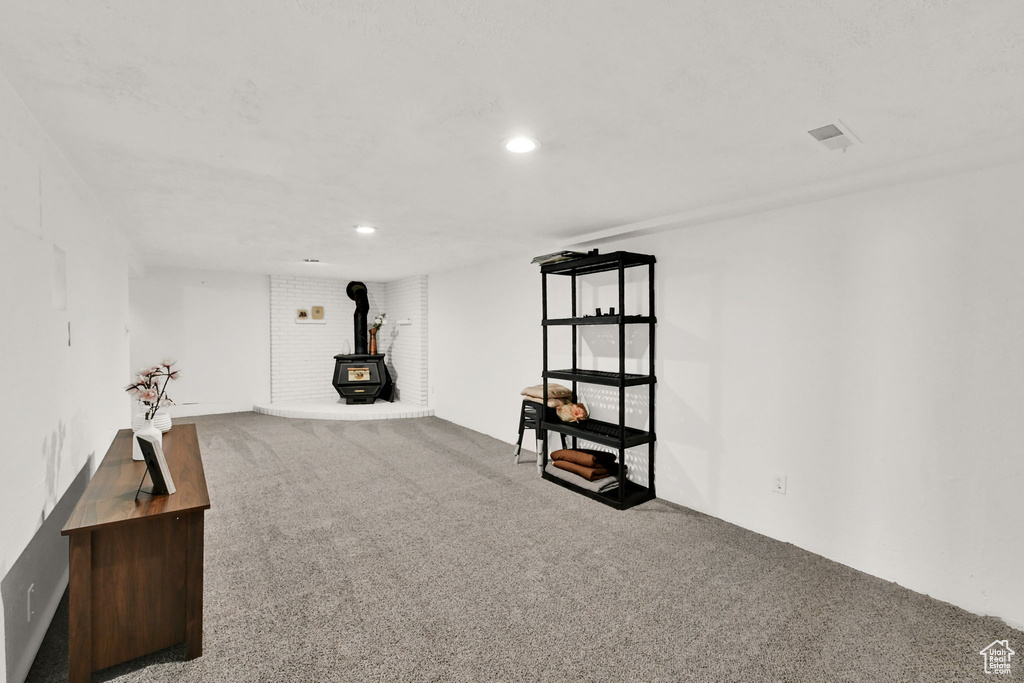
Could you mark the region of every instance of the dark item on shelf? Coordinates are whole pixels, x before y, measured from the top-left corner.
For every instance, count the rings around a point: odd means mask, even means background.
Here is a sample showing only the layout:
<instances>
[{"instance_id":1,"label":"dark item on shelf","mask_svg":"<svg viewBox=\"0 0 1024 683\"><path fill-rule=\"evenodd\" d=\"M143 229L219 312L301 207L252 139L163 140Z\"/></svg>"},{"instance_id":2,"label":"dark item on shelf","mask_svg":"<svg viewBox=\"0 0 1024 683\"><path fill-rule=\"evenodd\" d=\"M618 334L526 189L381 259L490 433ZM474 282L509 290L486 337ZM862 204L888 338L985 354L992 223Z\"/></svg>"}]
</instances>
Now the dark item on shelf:
<instances>
[{"instance_id":1,"label":"dark item on shelf","mask_svg":"<svg viewBox=\"0 0 1024 683\"><path fill-rule=\"evenodd\" d=\"M379 398L394 402L394 384L384 359L385 354L340 354L334 356L336 363L332 383L339 395L349 405L373 404Z\"/></svg>"},{"instance_id":2,"label":"dark item on shelf","mask_svg":"<svg viewBox=\"0 0 1024 683\"><path fill-rule=\"evenodd\" d=\"M554 409L545 407L538 403L524 399L521 406L517 446L514 455L514 464L518 464L525 430L530 429L535 430L535 439L546 442L546 431L542 427L542 410L552 413L551 418L554 419ZM561 441L563 448L567 447L565 435L561 434Z\"/></svg>"},{"instance_id":3,"label":"dark item on shelf","mask_svg":"<svg viewBox=\"0 0 1024 683\"><path fill-rule=\"evenodd\" d=\"M647 485L643 486L627 478L624 465L610 480L610 486L603 480L590 482L549 463L546 442L541 459L542 478L618 509L626 509L656 497L654 460L655 426L655 293L654 280L656 257L649 255L619 251L601 255L595 250L584 257L561 263L549 263L541 266L542 286L542 344L543 361L542 376L545 380L556 379L571 381L575 396L579 382L615 387L618 391L617 416L613 421L591 419L570 423L552 420L545 415L541 427L571 437L574 450L580 440L614 449L617 463L624 463L626 449L647 445ZM611 372L579 368L579 326L613 325L618 337L618 372ZM618 305L606 315L587 316L578 311L578 276L611 271L617 272ZM625 369L626 325L647 325L649 337L648 355L649 367L647 374L626 374ZM648 269L648 309L646 315L625 315L625 269L644 266ZM568 276L571 281L571 318L548 319L548 275ZM571 369L549 370L549 328L559 325L572 327ZM648 386L647 397L649 414L648 431L626 426L626 387Z\"/></svg>"},{"instance_id":4,"label":"dark item on shelf","mask_svg":"<svg viewBox=\"0 0 1024 683\"><path fill-rule=\"evenodd\" d=\"M614 454L608 452L591 449L563 449L552 452L550 458L554 461L563 460L571 462L587 467L596 468L600 467L613 472L616 468L616 459Z\"/></svg>"},{"instance_id":5,"label":"dark item on shelf","mask_svg":"<svg viewBox=\"0 0 1024 683\"><path fill-rule=\"evenodd\" d=\"M601 272L616 271L620 266L627 268L644 265L651 265L657 262L655 256L620 251L598 255L588 255L568 261L555 263L544 264L540 267L542 274L579 275ZM619 308L623 308L623 304L620 304Z\"/></svg>"},{"instance_id":6,"label":"dark item on shelf","mask_svg":"<svg viewBox=\"0 0 1024 683\"><path fill-rule=\"evenodd\" d=\"M595 314L597 317L601 317L602 315L602 313L601 308L597 307L596 310Z\"/></svg>"},{"instance_id":7,"label":"dark item on shelf","mask_svg":"<svg viewBox=\"0 0 1024 683\"><path fill-rule=\"evenodd\" d=\"M544 264L561 262L578 258L585 256L582 252L568 251L561 251L534 257L530 263L545 265Z\"/></svg>"},{"instance_id":8,"label":"dark item on shelf","mask_svg":"<svg viewBox=\"0 0 1024 683\"><path fill-rule=\"evenodd\" d=\"M608 315L612 316L616 315L615 314L616 309L613 307L612 306L609 310Z\"/></svg>"}]
</instances>

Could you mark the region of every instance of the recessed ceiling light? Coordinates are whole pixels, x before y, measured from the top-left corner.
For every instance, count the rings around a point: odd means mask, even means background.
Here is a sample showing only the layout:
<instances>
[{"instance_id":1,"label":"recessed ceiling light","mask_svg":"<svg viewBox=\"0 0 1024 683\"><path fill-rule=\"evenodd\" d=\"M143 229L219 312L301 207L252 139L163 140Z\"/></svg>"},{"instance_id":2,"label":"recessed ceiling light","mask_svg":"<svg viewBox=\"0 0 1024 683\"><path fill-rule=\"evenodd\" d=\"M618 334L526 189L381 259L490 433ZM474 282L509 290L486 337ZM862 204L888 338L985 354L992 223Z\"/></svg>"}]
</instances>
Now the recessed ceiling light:
<instances>
[{"instance_id":1,"label":"recessed ceiling light","mask_svg":"<svg viewBox=\"0 0 1024 683\"><path fill-rule=\"evenodd\" d=\"M319 259L313 259L307 258L303 260L305 261L303 262L310 263L319 263Z\"/></svg>"},{"instance_id":2,"label":"recessed ceiling light","mask_svg":"<svg viewBox=\"0 0 1024 683\"><path fill-rule=\"evenodd\" d=\"M539 142L535 139L524 136L517 136L507 139L503 144L504 148L508 151L519 154L528 153L536 150L539 146Z\"/></svg>"},{"instance_id":3,"label":"recessed ceiling light","mask_svg":"<svg viewBox=\"0 0 1024 683\"><path fill-rule=\"evenodd\" d=\"M356 226L355 230L359 233L364 234L371 234L376 232L376 228L370 226L360 225L361 226Z\"/></svg>"}]
</instances>

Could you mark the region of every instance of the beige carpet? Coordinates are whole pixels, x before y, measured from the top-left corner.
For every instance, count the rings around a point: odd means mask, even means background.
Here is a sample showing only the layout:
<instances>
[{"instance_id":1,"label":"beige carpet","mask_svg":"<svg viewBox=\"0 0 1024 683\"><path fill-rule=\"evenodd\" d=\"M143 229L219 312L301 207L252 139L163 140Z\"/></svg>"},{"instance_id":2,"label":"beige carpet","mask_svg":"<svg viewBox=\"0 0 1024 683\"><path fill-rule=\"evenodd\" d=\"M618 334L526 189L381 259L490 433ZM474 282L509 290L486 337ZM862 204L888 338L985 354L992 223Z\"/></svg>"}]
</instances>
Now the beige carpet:
<instances>
[{"instance_id":1,"label":"beige carpet","mask_svg":"<svg viewBox=\"0 0 1024 683\"><path fill-rule=\"evenodd\" d=\"M93 681L473 681L928 681L986 680L979 651L994 640L1009 638L1011 646L1024 654L1024 635L995 619L981 617L715 519L657 500L621 513L539 479L534 464L512 465L511 446L436 418L357 422L295 420L242 413L196 418L213 505L206 519L205 656L186 663L178 647L97 673ZM66 598L30 673L29 682L66 681Z\"/></svg>"}]
</instances>

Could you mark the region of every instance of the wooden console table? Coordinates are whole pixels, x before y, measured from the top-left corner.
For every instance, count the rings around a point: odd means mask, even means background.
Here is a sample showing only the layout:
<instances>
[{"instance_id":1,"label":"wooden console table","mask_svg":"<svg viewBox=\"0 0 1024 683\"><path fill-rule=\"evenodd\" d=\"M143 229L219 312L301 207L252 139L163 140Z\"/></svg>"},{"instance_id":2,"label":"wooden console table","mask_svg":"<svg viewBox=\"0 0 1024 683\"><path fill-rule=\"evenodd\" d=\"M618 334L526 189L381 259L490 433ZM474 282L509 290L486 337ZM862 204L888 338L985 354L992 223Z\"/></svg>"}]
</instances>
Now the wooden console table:
<instances>
[{"instance_id":1,"label":"wooden console table","mask_svg":"<svg viewBox=\"0 0 1024 683\"><path fill-rule=\"evenodd\" d=\"M163 450L177 490L176 494L156 496L142 493L135 502L136 491L145 471L145 463L132 460L132 430L120 430L61 533L69 537L69 680L73 683L88 683L91 672L183 642L187 660L202 655L203 560L204 511L211 507L194 424L176 425L163 436Z\"/></svg>"}]
</instances>

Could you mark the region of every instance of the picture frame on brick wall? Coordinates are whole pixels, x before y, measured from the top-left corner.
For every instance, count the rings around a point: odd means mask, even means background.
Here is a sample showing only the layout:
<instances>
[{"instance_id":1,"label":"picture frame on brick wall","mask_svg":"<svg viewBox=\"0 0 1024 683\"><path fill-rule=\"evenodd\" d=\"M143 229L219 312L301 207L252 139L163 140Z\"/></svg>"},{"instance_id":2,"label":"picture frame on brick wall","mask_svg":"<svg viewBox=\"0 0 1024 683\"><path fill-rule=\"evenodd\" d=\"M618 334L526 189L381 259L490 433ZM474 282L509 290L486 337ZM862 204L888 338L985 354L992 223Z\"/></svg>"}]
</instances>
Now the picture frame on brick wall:
<instances>
[{"instance_id":1,"label":"picture frame on brick wall","mask_svg":"<svg viewBox=\"0 0 1024 683\"><path fill-rule=\"evenodd\" d=\"M320 317L316 318L310 314L310 308L296 309L296 315L295 322L299 324L326 324L326 321L323 317L323 308L318 306L319 307L313 307L313 310L320 309Z\"/></svg>"}]
</instances>

